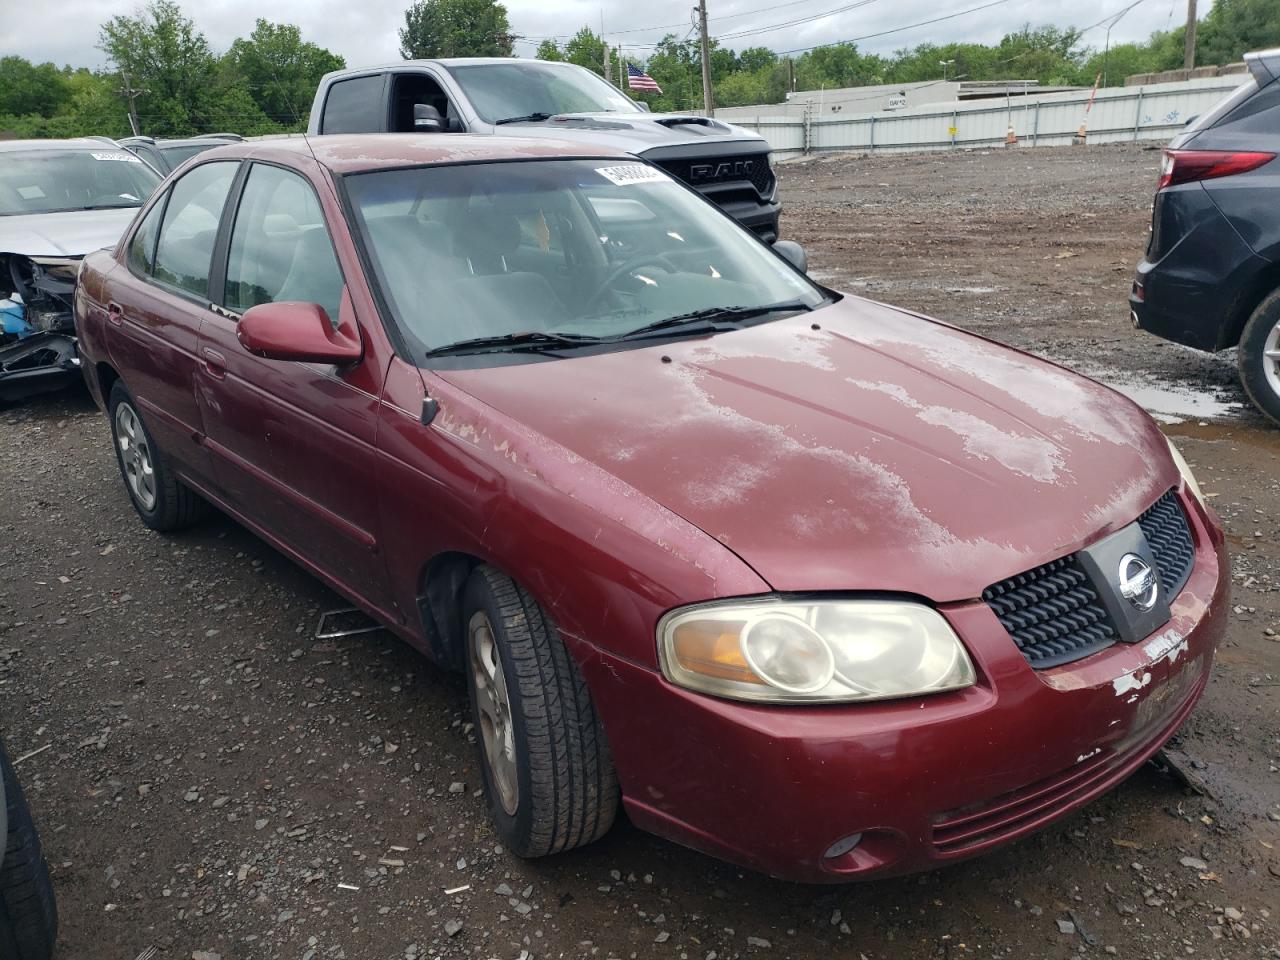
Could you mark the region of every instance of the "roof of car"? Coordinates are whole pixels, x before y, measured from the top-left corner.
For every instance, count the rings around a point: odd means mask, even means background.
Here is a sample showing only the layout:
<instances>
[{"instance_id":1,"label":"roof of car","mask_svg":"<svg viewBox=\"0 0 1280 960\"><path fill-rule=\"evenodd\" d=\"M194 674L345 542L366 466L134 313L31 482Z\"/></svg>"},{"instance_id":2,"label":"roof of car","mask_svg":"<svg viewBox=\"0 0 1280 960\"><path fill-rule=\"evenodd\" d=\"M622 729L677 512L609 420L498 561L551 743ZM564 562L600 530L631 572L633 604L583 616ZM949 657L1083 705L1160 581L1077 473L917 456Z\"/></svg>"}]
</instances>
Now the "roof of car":
<instances>
[{"instance_id":1,"label":"roof of car","mask_svg":"<svg viewBox=\"0 0 1280 960\"><path fill-rule=\"evenodd\" d=\"M337 134L252 141L221 146L201 155L205 158L226 157L244 157L267 160L275 158L285 162L294 157L311 155L323 166L338 174L411 166L551 158L603 158L626 157L627 153L607 148L550 140L484 135L400 133L396 134Z\"/></svg>"},{"instance_id":2,"label":"roof of car","mask_svg":"<svg viewBox=\"0 0 1280 960\"><path fill-rule=\"evenodd\" d=\"M415 66L436 65L448 68L472 65L488 65L527 66L533 64L577 68L577 65L562 61L551 61L532 59L520 59L508 57L457 57L450 58L402 60L358 68L348 68L333 72L332 76L351 74L358 74L391 70L401 70Z\"/></svg>"},{"instance_id":3,"label":"roof of car","mask_svg":"<svg viewBox=\"0 0 1280 960\"><path fill-rule=\"evenodd\" d=\"M71 149L94 150L102 150L109 145L101 139L86 138L56 139L30 139L0 140L0 152L56 149L61 150Z\"/></svg>"}]
</instances>

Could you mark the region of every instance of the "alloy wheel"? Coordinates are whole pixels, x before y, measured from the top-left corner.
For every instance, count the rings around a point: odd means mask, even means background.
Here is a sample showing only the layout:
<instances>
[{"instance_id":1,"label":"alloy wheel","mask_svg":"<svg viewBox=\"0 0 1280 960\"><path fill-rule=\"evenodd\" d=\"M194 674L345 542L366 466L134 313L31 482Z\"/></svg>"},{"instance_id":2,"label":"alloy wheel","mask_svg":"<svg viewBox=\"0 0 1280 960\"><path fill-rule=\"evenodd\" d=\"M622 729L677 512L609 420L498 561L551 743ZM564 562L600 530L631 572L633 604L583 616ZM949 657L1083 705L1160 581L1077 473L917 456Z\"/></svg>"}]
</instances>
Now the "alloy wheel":
<instances>
[{"instance_id":1,"label":"alloy wheel","mask_svg":"<svg viewBox=\"0 0 1280 960\"><path fill-rule=\"evenodd\" d=\"M151 450L141 422L132 406L127 403L119 403L115 415L116 439L127 484L136 501L146 512L155 508L157 497L157 488Z\"/></svg>"},{"instance_id":2,"label":"alloy wheel","mask_svg":"<svg viewBox=\"0 0 1280 960\"><path fill-rule=\"evenodd\" d=\"M1262 359L1263 371L1267 384L1276 396L1280 397L1280 321L1277 322L1270 331L1263 345Z\"/></svg>"},{"instance_id":3,"label":"alloy wheel","mask_svg":"<svg viewBox=\"0 0 1280 960\"><path fill-rule=\"evenodd\" d=\"M501 660L491 623L485 612L481 611L472 616L469 626L469 656L478 711L484 758L490 773L490 778L504 811L513 817L518 806L519 794L511 705Z\"/></svg>"}]
</instances>

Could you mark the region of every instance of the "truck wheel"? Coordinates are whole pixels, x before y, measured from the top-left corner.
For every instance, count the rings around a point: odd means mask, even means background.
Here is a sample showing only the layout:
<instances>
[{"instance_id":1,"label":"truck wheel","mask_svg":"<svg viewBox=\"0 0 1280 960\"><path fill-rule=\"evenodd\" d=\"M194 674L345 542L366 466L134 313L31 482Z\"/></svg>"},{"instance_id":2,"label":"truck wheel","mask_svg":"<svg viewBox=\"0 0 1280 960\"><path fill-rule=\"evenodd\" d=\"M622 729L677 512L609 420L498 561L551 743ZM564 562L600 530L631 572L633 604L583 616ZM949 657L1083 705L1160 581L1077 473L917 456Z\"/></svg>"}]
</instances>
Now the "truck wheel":
<instances>
[{"instance_id":1,"label":"truck wheel","mask_svg":"<svg viewBox=\"0 0 1280 960\"><path fill-rule=\"evenodd\" d=\"M117 380L110 391L108 409L116 455L122 478L135 510L146 525L156 531L173 531L189 526L201 518L207 510L207 503L176 478L163 452L156 443L138 412L135 402L121 381Z\"/></svg>"},{"instance_id":2,"label":"truck wheel","mask_svg":"<svg viewBox=\"0 0 1280 960\"><path fill-rule=\"evenodd\" d=\"M612 824L617 808L619 791L607 742L585 683L556 628L527 591L493 567L481 566L473 572L464 589L464 622L467 628L466 670L486 797L493 820L505 846L518 856L532 858L568 850L600 838Z\"/></svg>"},{"instance_id":3,"label":"truck wheel","mask_svg":"<svg viewBox=\"0 0 1280 960\"><path fill-rule=\"evenodd\" d=\"M1238 350L1238 366L1244 388L1255 405L1274 421L1280 425L1280 290L1266 298L1253 313L1243 331Z\"/></svg>"},{"instance_id":4,"label":"truck wheel","mask_svg":"<svg viewBox=\"0 0 1280 960\"><path fill-rule=\"evenodd\" d=\"M0 773L2 777L7 820L7 838L0 869L0 960L47 960L52 955L57 929L57 913L53 890L36 829L20 785L4 749L0 745Z\"/></svg>"}]
</instances>

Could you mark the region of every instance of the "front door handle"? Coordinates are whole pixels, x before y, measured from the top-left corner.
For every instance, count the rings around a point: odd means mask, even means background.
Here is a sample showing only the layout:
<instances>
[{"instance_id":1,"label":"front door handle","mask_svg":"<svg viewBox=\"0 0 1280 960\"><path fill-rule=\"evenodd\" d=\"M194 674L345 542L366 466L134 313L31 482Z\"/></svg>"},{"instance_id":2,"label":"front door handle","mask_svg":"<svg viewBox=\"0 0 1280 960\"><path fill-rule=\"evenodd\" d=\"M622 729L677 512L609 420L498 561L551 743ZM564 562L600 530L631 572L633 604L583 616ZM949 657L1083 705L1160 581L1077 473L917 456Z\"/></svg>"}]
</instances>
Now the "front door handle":
<instances>
[{"instance_id":1,"label":"front door handle","mask_svg":"<svg viewBox=\"0 0 1280 960\"><path fill-rule=\"evenodd\" d=\"M122 307L117 303L113 302L109 302L107 306L107 317L109 322L115 326L121 326L124 320Z\"/></svg>"},{"instance_id":2,"label":"front door handle","mask_svg":"<svg viewBox=\"0 0 1280 960\"><path fill-rule=\"evenodd\" d=\"M202 362L205 372L214 379L222 380L226 374L226 358L216 350L206 347L202 349Z\"/></svg>"}]
</instances>

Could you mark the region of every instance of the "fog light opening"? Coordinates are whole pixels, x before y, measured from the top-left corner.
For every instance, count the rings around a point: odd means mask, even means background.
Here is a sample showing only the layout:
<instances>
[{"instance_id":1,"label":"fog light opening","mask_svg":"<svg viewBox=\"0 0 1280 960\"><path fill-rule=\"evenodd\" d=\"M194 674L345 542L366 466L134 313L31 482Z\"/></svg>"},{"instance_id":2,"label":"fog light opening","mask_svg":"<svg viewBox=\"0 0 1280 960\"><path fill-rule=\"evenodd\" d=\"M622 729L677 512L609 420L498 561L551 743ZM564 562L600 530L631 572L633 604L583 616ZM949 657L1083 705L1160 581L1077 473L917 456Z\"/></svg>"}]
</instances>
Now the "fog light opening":
<instances>
[{"instance_id":1,"label":"fog light opening","mask_svg":"<svg viewBox=\"0 0 1280 960\"><path fill-rule=\"evenodd\" d=\"M863 834L860 832L848 836L837 841L830 846L824 854L824 858L829 859L835 859L846 855L854 850L862 840Z\"/></svg>"}]
</instances>

